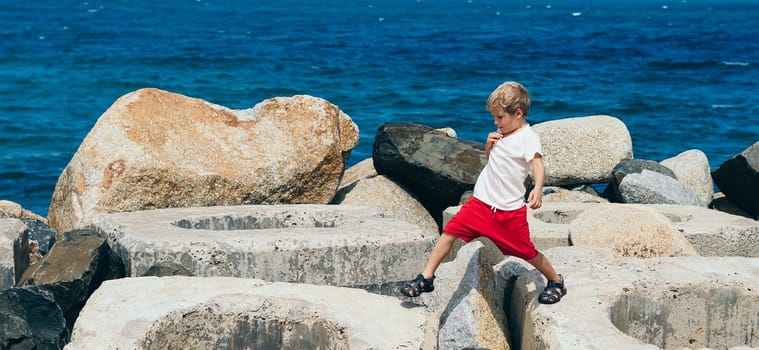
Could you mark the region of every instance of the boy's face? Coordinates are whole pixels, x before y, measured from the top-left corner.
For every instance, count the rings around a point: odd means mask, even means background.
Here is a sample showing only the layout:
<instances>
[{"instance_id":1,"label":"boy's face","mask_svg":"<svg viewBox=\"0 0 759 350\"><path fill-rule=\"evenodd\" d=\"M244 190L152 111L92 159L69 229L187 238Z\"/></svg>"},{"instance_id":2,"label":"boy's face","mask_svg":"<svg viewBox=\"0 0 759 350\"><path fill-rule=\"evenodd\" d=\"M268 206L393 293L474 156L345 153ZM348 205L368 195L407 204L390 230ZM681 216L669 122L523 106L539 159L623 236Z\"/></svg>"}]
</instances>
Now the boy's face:
<instances>
[{"instance_id":1,"label":"boy's face","mask_svg":"<svg viewBox=\"0 0 759 350\"><path fill-rule=\"evenodd\" d=\"M524 125L524 116L523 112L521 108L517 108L514 113L509 113L500 108L495 110L491 111L494 119L494 124L498 127L498 131L503 135L507 135L512 133L517 130Z\"/></svg>"}]
</instances>

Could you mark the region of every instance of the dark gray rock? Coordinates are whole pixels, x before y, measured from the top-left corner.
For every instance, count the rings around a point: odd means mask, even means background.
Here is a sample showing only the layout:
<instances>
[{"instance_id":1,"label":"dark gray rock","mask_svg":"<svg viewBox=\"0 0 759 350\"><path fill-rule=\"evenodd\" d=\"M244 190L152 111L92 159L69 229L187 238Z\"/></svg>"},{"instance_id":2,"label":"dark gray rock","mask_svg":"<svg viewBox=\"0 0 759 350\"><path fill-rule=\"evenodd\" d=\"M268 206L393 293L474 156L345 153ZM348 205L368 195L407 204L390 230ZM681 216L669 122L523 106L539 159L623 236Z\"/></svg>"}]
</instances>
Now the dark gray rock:
<instances>
[{"instance_id":1,"label":"dark gray rock","mask_svg":"<svg viewBox=\"0 0 759 350\"><path fill-rule=\"evenodd\" d=\"M725 161L716 171L712 172L712 177L716 185L729 201L744 210L755 219L759 219L759 142L757 142L742 152Z\"/></svg>"},{"instance_id":2,"label":"dark gray rock","mask_svg":"<svg viewBox=\"0 0 759 350\"><path fill-rule=\"evenodd\" d=\"M121 260L110 248L105 239L88 230L76 230L64 233L63 239L57 242L41 262L30 267L24 274L18 285L33 285L52 293L55 301L59 306L67 322L68 329L71 330L78 314L84 305L88 297L106 280L126 277L125 269Z\"/></svg>"},{"instance_id":3,"label":"dark gray rock","mask_svg":"<svg viewBox=\"0 0 759 350\"><path fill-rule=\"evenodd\" d=\"M655 161L638 159L626 159L619 162L612 170L612 179L603 192L603 196L611 202L625 203L619 191L619 185L627 174L640 174L643 170L647 170L663 174L676 180L676 177L672 170Z\"/></svg>"},{"instance_id":4,"label":"dark gray rock","mask_svg":"<svg viewBox=\"0 0 759 350\"><path fill-rule=\"evenodd\" d=\"M33 349L37 350L52 349L62 349L69 339L70 332L66 325L66 321L60 308L55 301L53 295L49 291L35 287L15 287L3 291L0 295L0 349Z\"/></svg>"},{"instance_id":5,"label":"dark gray rock","mask_svg":"<svg viewBox=\"0 0 759 350\"><path fill-rule=\"evenodd\" d=\"M47 254L56 241L56 231L51 228L45 223L36 219L20 219L26 224L29 229L29 239L37 242L39 253L43 256Z\"/></svg>"},{"instance_id":6,"label":"dark gray rock","mask_svg":"<svg viewBox=\"0 0 759 350\"><path fill-rule=\"evenodd\" d=\"M162 277L169 276L193 276L192 272L188 270L183 266L177 263L169 261L162 261L164 262L159 262L149 268L141 277L150 276Z\"/></svg>"},{"instance_id":7,"label":"dark gray rock","mask_svg":"<svg viewBox=\"0 0 759 350\"><path fill-rule=\"evenodd\" d=\"M628 174L621 182L619 186L620 195L624 203L643 204L665 204L686 205L706 207L707 203L700 199L694 191L679 181L658 172L644 170L639 174Z\"/></svg>"},{"instance_id":8,"label":"dark gray rock","mask_svg":"<svg viewBox=\"0 0 759 350\"><path fill-rule=\"evenodd\" d=\"M442 212L449 206L457 205L463 193L473 188L478 175L486 163L483 144L463 141L448 136L445 132L423 125L407 123L386 123L380 126L375 136L373 148L373 158L374 166L378 174L387 176L408 189L422 204L428 210L439 226L442 226Z\"/></svg>"},{"instance_id":9,"label":"dark gray rock","mask_svg":"<svg viewBox=\"0 0 759 350\"><path fill-rule=\"evenodd\" d=\"M710 203L709 208L734 215L741 216L748 218L754 219L754 217L750 214L740 207L731 202L722 192L718 192Z\"/></svg>"}]
</instances>

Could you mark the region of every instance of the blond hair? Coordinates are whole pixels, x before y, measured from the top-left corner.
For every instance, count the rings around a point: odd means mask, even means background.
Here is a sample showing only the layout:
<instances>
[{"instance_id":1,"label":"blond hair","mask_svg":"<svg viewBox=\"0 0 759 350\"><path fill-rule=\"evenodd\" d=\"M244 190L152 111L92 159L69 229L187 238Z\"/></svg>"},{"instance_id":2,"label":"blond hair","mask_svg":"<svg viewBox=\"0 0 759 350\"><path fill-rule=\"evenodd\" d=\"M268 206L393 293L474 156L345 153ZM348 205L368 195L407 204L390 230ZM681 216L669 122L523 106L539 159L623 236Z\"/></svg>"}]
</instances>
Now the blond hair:
<instances>
[{"instance_id":1,"label":"blond hair","mask_svg":"<svg viewBox=\"0 0 759 350\"><path fill-rule=\"evenodd\" d=\"M492 112L495 108L500 109L510 114L515 112L518 108L521 109L525 117L527 116L530 106L530 95L526 88L517 82L509 81L501 84L491 93L487 101L487 109Z\"/></svg>"}]
</instances>

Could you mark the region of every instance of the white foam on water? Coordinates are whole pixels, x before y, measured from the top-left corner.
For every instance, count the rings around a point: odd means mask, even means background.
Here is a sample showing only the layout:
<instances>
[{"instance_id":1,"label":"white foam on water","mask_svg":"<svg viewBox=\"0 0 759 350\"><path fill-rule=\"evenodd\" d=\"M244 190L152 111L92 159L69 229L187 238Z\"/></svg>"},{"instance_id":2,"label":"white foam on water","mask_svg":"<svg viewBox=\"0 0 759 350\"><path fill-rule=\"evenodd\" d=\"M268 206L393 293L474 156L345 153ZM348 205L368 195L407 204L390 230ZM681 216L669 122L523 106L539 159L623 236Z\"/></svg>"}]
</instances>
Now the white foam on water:
<instances>
[{"instance_id":1,"label":"white foam on water","mask_svg":"<svg viewBox=\"0 0 759 350\"><path fill-rule=\"evenodd\" d=\"M736 61L722 61L721 64L731 66L748 66L749 64L749 62Z\"/></svg>"}]
</instances>

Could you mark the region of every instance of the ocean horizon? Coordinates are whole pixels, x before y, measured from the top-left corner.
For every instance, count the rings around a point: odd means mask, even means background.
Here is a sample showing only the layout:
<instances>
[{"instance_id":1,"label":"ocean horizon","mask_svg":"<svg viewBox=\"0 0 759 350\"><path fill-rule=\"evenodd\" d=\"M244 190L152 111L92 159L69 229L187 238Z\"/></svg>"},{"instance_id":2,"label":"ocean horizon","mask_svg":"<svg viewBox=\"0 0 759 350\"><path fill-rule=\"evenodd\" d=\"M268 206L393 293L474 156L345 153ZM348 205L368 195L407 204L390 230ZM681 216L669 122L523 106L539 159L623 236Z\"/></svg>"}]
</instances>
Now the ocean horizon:
<instances>
[{"instance_id":1,"label":"ocean horizon","mask_svg":"<svg viewBox=\"0 0 759 350\"><path fill-rule=\"evenodd\" d=\"M0 200L10 200L45 217L57 179L97 120L117 98L141 88L152 87L193 97L235 109L247 109L268 98L304 94L327 99L353 118L360 130L360 142L352 152L348 167L371 156L374 134L383 122L408 122L455 129L462 140L482 142L494 126L484 104L490 92L503 81L516 80L527 87L533 98L528 120L535 123L581 116L608 115L621 119L631 133L635 158L661 161L693 148L705 152L712 170L759 140L759 2L742 0L724 1L631 1L612 3L596 0L551 2L547 1L408 0L372 1L280 1L275 4L251 1L42 1L2 4L0 44Z\"/></svg>"}]
</instances>

